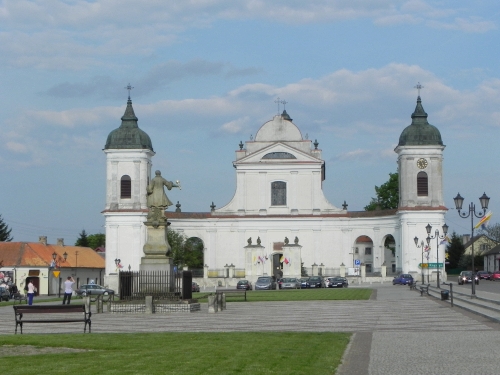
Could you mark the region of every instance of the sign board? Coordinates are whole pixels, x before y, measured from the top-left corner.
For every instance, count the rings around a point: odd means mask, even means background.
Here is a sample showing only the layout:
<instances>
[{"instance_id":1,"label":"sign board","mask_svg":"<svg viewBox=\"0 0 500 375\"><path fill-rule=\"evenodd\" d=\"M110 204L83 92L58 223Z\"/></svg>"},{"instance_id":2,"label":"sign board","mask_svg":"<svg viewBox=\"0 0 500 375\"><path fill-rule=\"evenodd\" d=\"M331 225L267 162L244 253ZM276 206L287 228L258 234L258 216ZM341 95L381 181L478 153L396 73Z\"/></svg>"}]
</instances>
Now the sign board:
<instances>
[{"instance_id":1,"label":"sign board","mask_svg":"<svg viewBox=\"0 0 500 375\"><path fill-rule=\"evenodd\" d=\"M54 276L54 277L58 278L60 274L60 271L52 271L52 272Z\"/></svg>"},{"instance_id":2,"label":"sign board","mask_svg":"<svg viewBox=\"0 0 500 375\"><path fill-rule=\"evenodd\" d=\"M360 266L361 262L359 259L355 259L357 260L354 260L354 265L356 266Z\"/></svg>"},{"instance_id":3,"label":"sign board","mask_svg":"<svg viewBox=\"0 0 500 375\"><path fill-rule=\"evenodd\" d=\"M441 263L420 263L419 266L419 268L425 268L430 269L443 268L443 264Z\"/></svg>"}]
</instances>

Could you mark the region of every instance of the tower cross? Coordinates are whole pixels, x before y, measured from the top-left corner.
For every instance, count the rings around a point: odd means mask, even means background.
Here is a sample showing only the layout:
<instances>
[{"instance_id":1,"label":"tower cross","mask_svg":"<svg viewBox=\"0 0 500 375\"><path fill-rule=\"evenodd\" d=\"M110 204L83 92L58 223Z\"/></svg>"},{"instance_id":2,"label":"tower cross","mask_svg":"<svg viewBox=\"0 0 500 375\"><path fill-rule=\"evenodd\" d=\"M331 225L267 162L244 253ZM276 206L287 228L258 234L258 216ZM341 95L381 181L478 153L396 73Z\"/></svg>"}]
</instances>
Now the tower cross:
<instances>
[{"instance_id":1,"label":"tower cross","mask_svg":"<svg viewBox=\"0 0 500 375\"><path fill-rule=\"evenodd\" d=\"M282 103L280 100L279 96L274 102L277 103L278 107L278 116L280 112L280 103Z\"/></svg>"},{"instance_id":2,"label":"tower cross","mask_svg":"<svg viewBox=\"0 0 500 375\"><path fill-rule=\"evenodd\" d=\"M285 111L287 109L285 108L287 103L289 102L287 102L284 100L280 102L283 104L284 108Z\"/></svg>"},{"instance_id":3,"label":"tower cross","mask_svg":"<svg viewBox=\"0 0 500 375\"><path fill-rule=\"evenodd\" d=\"M418 96L420 97L420 90L425 87L421 85L419 81L416 86L413 87L416 88L418 92Z\"/></svg>"},{"instance_id":4,"label":"tower cross","mask_svg":"<svg viewBox=\"0 0 500 375\"><path fill-rule=\"evenodd\" d=\"M130 93L132 89L133 89L135 88L131 86L130 83L124 88L128 90L128 98L130 101Z\"/></svg>"}]
</instances>

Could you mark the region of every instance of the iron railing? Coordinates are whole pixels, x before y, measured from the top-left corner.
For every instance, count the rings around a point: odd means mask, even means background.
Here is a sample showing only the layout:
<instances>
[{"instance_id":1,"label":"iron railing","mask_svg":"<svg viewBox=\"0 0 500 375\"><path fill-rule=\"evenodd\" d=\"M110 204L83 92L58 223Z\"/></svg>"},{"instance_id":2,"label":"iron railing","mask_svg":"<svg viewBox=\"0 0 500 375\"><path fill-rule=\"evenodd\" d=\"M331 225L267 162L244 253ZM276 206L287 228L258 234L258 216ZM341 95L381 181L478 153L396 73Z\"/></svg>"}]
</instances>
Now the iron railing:
<instances>
[{"instance_id":1,"label":"iron railing","mask_svg":"<svg viewBox=\"0 0 500 375\"><path fill-rule=\"evenodd\" d=\"M177 273L165 271L120 271L119 276L119 294L121 300L143 300L147 296L152 296L154 300L180 300L182 289L182 278L177 275Z\"/></svg>"}]
</instances>

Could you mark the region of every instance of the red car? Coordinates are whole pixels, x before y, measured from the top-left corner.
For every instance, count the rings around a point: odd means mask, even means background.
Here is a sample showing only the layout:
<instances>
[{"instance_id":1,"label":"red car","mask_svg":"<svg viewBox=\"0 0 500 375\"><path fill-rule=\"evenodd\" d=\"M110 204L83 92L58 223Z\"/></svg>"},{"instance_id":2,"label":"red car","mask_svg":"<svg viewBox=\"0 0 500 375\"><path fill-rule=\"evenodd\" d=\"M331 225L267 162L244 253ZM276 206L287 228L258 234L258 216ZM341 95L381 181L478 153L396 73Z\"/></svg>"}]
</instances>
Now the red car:
<instances>
[{"instance_id":1,"label":"red car","mask_svg":"<svg viewBox=\"0 0 500 375\"><path fill-rule=\"evenodd\" d=\"M500 271L494 271L490 276L490 281L500 280Z\"/></svg>"}]
</instances>

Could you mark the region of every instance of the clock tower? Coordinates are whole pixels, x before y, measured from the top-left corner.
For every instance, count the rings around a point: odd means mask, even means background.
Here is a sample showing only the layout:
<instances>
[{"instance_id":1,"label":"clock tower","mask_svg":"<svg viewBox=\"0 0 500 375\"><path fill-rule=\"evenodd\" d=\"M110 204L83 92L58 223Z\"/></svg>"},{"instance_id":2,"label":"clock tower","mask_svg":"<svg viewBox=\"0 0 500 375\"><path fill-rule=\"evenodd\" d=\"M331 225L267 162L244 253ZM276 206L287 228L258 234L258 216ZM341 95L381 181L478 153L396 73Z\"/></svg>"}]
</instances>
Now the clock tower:
<instances>
[{"instance_id":1,"label":"clock tower","mask_svg":"<svg viewBox=\"0 0 500 375\"><path fill-rule=\"evenodd\" d=\"M442 166L444 146L438 129L427 121L428 114L423 109L420 96L418 96L415 111L411 116L412 124L405 128L400 136L398 145L395 150L398 155L399 189L400 196L399 209L421 207L436 208L444 206L443 195Z\"/></svg>"}]
</instances>

